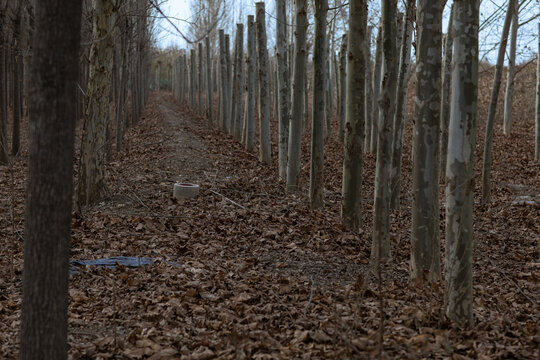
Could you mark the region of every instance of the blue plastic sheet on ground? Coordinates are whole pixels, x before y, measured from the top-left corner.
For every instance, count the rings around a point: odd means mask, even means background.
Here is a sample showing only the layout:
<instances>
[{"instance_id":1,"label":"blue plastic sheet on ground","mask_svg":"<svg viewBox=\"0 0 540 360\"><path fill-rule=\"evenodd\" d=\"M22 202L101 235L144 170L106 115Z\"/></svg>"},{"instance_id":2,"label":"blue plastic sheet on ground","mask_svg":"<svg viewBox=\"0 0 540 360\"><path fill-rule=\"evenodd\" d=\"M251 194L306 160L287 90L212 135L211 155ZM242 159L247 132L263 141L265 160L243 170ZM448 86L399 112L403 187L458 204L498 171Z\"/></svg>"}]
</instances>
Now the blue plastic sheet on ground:
<instances>
[{"instance_id":1,"label":"blue plastic sheet on ground","mask_svg":"<svg viewBox=\"0 0 540 360\"><path fill-rule=\"evenodd\" d=\"M136 268L142 266L152 265L156 263L157 259L145 257L134 257L116 256L118 257L113 257L101 259L87 260L74 260L70 261L70 275L75 274L80 267L95 266L107 268L114 268L118 265L131 268ZM165 261L166 263L175 267L180 267L180 265L174 262L170 261Z\"/></svg>"}]
</instances>

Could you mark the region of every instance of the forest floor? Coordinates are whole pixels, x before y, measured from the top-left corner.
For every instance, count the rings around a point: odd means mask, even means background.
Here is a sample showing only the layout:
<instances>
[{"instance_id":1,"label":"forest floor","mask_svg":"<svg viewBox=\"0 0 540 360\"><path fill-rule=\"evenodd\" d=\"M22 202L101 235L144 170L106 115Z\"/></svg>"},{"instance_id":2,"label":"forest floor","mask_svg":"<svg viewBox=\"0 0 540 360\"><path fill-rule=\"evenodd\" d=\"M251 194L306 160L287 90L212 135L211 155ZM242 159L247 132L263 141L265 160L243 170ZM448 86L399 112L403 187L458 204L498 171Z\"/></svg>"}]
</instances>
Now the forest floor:
<instances>
[{"instance_id":1,"label":"forest floor","mask_svg":"<svg viewBox=\"0 0 540 360\"><path fill-rule=\"evenodd\" d=\"M364 189L364 230L359 233L347 232L340 226L341 143L332 137L325 145L325 211L311 211L307 204L309 140L304 138L302 177L304 189L294 194L287 194L274 166L267 167L258 162L256 152L246 152L240 144L209 125L206 120L178 104L169 93L152 93L140 123L126 133L124 149L112 157L107 169L108 198L73 217L71 259L76 260L99 259L115 256L150 257L158 260L154 265L108 269L93 267L80 268L70 278L69 339L72 359L116 358L143 359L254 359L291 358L320 359L369 358L377 356L381 297L384 311L383 358L477 359L537 359L540 342L538 333L540 209L540 175L533 159L531 122L517 121L511 137L497 136L494 143L493 202L490 208L475 204L474 302L475 320L472 328L452 328L442 315L444 281L433 286L410 283L408 277L411 196L410 123L405 144L402 208L392 213L391 237L392 259L383 265L383 282L381 290L369 267L374 164L374 155L366 154ZM24 151L10 169L0 168L0 359L17 357L21 293L22 251L26 158ZM200 184L200 196L179 202L172 197L173 184L178 181ZM519 200L523 194L534 198L536 206ZM441 230L444 225L444 207L441 201ZM440 256L444 265L444 230ZM479 129L479 149L483 142Z\"/></svg>"}]
</instances>

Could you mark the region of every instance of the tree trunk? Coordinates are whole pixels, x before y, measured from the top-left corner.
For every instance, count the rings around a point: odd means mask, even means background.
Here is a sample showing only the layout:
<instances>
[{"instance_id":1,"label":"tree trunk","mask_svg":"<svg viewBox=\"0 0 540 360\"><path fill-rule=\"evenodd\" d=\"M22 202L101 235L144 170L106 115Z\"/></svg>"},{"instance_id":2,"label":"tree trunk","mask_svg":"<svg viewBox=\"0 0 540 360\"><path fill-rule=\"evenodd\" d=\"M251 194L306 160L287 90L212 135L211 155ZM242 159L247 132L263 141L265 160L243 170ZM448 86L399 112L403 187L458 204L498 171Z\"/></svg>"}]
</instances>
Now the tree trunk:
<instances>
[{"instance_id":1,"label":"tree trunk","mask_svg":"<svg viewBox=\"0 0 540 360\"><path fill-rule=\"evenodd\" d=\"M38 56L32 57L29 107L30 111L29 156L25 222L23 296L21 316L20 359L67 359L68 341L68 279L72 197L73 193L73 174L76 104L78 73L81 17L81 0L46 0L37 2L35 14L36 20L33 49Z\"/></svg>"},{"instance_id":2,"label":"tree trunk","mask_svg":"<svg viewBox=\"0 0 540 360\"><path fill-rule=\"evenodd\" d=\"M203 76L204 72L203 67L203 49L202 44L200 41L198 44L198 82L197 80L198 88L198 110L200 115L204 114L203 107L203 103L202 96L204 83L203 80Z\"/></svg>"},{"instance_id":3,"label":"tree trunk","mask_svg":"<svg viewBox=\"0 0 540 360\"><path fill-rule=\"evenodd\" d=\"M513 12L515 8L517 0L509 0L508 4L508 8L502 32L501 42L498 55L494 79L488 112L488 116L486 124L485 140L484 145L482 169L482 202L485 204L489 204L491 199L491 162L492 152L493 132L498 98L501 82L501 78L508 37Z\"/></svg>"},{"instance_id":4,"label":"tree trunk","mask_svg":"<svg viewBox=\"0 0 540 360\"><path fill-rule=\"evenodd\" d=\"M221 127L223 131L227 131L229 122L229 97L227 75L226 51L225 44L225 37L224 30L220 28L219 33L220 57L220 69L221 93L220 97L221 109Z\"/></svg>"},{"instance_id":5,"label":"tree trunk","mask_svg":"<svg viewBox=\"0 0 540 360\"><path fill-rule=\"evenodd\" d=\"M446 178L446 244L445 267L446 280L445 293L445 314L454 322L473 321L473 297L472 274L473 248L473 206L474 184L474 153L476 142L478 73L478 37L480 0L471 1L455 0L454 5L453 34L455 33L452 76L451 113L450 118Z\"/></svg>"},{"instance_id":6,"label":"tree trunk","mask_svg":"<svg viewBox=\"0 0 540 360\"><path fill-rule=\"evenodd\" d=\"M373 68L372 64L371 47L372 32L373 26L368 26L367 28L365 45L366 47L365 51L366 61L366 73L365 96L365 135L363 151L365 153L370 151L371 145L371 137L373 118L373 79L372 74Z\"/></svg>"},{"instance_id":7,"label":"tree trunk","mask_svg":"<svg viewBox=\"0 0 540 360\"><path fill-rule=\"evenodd\" d=\"M234 126L233 134L236 140L241 140L241 118L242 112L243 86L244 77L243 70L243 32L244 26L240 22L237 26L236 40L235 63L234 93L235 103L233 107L234 111L232 111L232 119Z\"/></svg>"},{"instance_id":8,"label":"tree trunk","mask_svg":"<svg viewBox=\"0 0 540 360\"><path fill-rule=\"evenodd\" d=\"M196 96L196 91L197 87L196 80L197 69L196 60L196 54L194 49L191 49L190 52L190 106L193 111L195 110Z\"/></svg>"},{"instance_id":9,"label":"tree trunk","mask_svg":"<svg viewBox=\"0 0 540 360\"><path fill-rule=\"evenodd\" d=\"M375 61L373 73L373 96L374 102L372 122L371 131L370 149L371 153L376 153L377 151L378 134L379 112L380 112L379 99L381 90L382 72L383 53L382 38L382 27L383 26L379 25L376 41Z\"/></svg>"},{"instance_id":10,"label":"tree trunk","mask_svg":"<svg viewBox=\"0 0 540 360\"><path fill-rule=\"evenodd\" d=\"M441 128L440 151L440 178L444 179L445 175L448 140L448 126L450 114L450 100L451 78L452 57L453 49L453 35L452 31L453 13L453 5L452 7L447 32L444 44L444 58L442 83L441 98Z\"/></svg>"},{"instance_id":11,"label":"tree trunk","mask_svg":"<svg viewBox=\"0 0 540 360\"><path fill-rule=\"evenodd\" d=\"M246 140L245 142L247 150L252 150L254 146L255 111L255 96L256 82L255 78L256 48L256 29L253 15L248 15L247 49L248 54L246 62L247 62L247 89L248 87L246 103Z\"/></svg>"},{"instance_id":12,"label":"tree trunk","mask_svg":"<svg viewBox=\"0 0 540 360\"><path fill-rule=\"evenodd\" d=\"M302 118L304 95L304 84L306 60L306 41L307 23L306 0L296 0L296 7L295 55L294 60L292 98L292 109L288 147L287 182L287 190L291 191L299 188L301 152Z\"/></svg>"},{"instance_id":13,"label":"tree trunk","mask_svg":"<svg viewBox=\"0 0 540 360\"><path fill-rule=\"evenodd\" d=\"M313 61L313 105L312 120L310 181L310 204L312 209L319 209L323 207L324 174L324 127L325 105L325 92L326 42L328 0L320 0L315 3L315 29Z\"/></svg>"},{"instance_id":14,"label":"tree trunk","mask_svg":"<svg viewBox=\"0 0 540 360\"><path fill-rule=\"evenodd\" d=\"M345 129L343 171L342 202L341 214L343 225L348 229L359 231L362 225L362 188L363 144L365 118L366 56L366 33L368 8L366 0L352 0L349 5L350 9L349 22L349 38L347 72L349 74L347 78L346 113L346 124Z\"/></svg>"},{"instance_id":15,"label":"tree trunk","mask_svg":"<svg viewBox=\"0 0 540 360\"><path fill-rule=\"evenodd\" d=\"M231 98L232 100L232 75L231 66L230 43L230 35L226 33L224 37L225 45L225 53L226 75L226 93L227 109L227 113L226 132L232 135L232 122L233 120L230 115L232 104Z\"/></svg>"},{"instance_id":16,"label":"tree trunk","mask_svg":"<svg viewBox=\"0 0 540 360\"><path fill-rule=\"evenodd\" d=\"M347 47L348 39L347 34L343 34L342 41L340 52L340 64L339 68L340 72L340 102L339 106L340 108L339 135L340 141L344 141L345 129L347 102L346 103L347 95L346 93L347 89L347 78L346 74L347 60Z\"/></svg>"},{"instance_id":17,"label":"tree trunk","mask_svg":"<svg viewBox=\"0 0 540 360\"><path fill-rule=\"evenodd\" d=\"M7 164L8 160L7 125L7 97L6 84L7 80L6 73L6 53L7 43L5 29L6 18L3 6L0 5L0 165Z\"/></svg>"},{"instance_id":18,"label":"tree trunk","mask_svg":"<svg viewBox=\"0 0 540 360\"><path fill-rule=\"evenodd\" d=\"M513 119L512 112L514 92L515 68L516 58L517 36L519 24L519 5L517 0L513 11L512 22L510 34L510 50L508 63L507 78L504 109L504 135L510 135L512 127Z\"/></svg>"},{"instance_id":19,"label":"tree trunk","mask_svg":"<svg viewBox=\"0 0 540 360\"><path fill-rule=\"evenodd\" d=\"M403 137L405 121L406 105L410 72L410 60L412 33L413 23L415 16L415 10L416 0L408 0L406 4L406 13L403 25L400 54L400 61L397 88L396 97L396 110L393 127L394 127L392 149L393 153L392 158L391 189L391 209L398 209L400 200L401 174L402 159Z\"/></svg>"},{"instance_id":20,"label":"tree trunk","mask_svg":"<svg viewBox=\"0 0 540 360\"><path fill-rule=\"evenodd\" d=\"M12 138L12 143L11 154L14 156L18 155L20 151L20 126L22 111L22 65L23 65L22 58L22 46L21 42L22 38L22 28L23 20L22 16L23 6L20 1L14 19L12 23L13 27L13 70L13 104L12 111L13 115Z\"/></svg>"},{"instance_id":21,"label":"tree trunk","mask_svg":"<svg viewBox=\"0 0 540 360\"><path fill-rule=\"evenodd\" d=\"M289 110L290 84L289 68L287 62L287 27L286 4L286 0L276 0L276 12L277 16L276 23L276 34L277 64L278 82L277 86L278 90L279 116L279 125L278 129L279 135L279 148L278 161L279 175L281 179L286 180L287 172L287 159L289 130L290 114Z\"/></svg>"},{"instance_id":22,"label":"tree trunk","mask_svg":"<svg viewBox=\"0 0 540 360\"><path fill-rule=\"evenodd\" d=\"M213 118L213 88L212 67L210 41L208 36L205 38L206 56L207 83L207 114L208 120L210 124L213 124L214 119Z\"/></svg>"},{"instance_id":23,"label":"tree trunk","mask_svg":"<svg viewBox=\"0 0 540 360\"><path fill-rule=\"evenodd\" d=\"M444 0L419 0L417 12L418 43L417 47L416 84L414 140L413 191L410 274L412 279L418 279L423 280L425 274L430 282L440 279L439 184L439 142L441 101L440 97L442 52L442 14L444 6Z\"/></svg>"},{"instance_id":24,"label":"tree trunk","mask_svg":"<svg viewBox=\"0 0 540 360\"><path fill-rule=\"evenodd\" d=\"M256 2L256 9L257 42L259 75L259 102L260 146L259 160L267 165L271 165L270 123L270 104L269 81L269 69L267 43L265 15L265 2Z\"/></svg>"},{"instance_id":25,"label":"tree trunk","mask_svg":"<svg viewBox=\"0 0 540 360\"><path fill-rule=\"evenodd\" d=\"M105 179L106 132L109 120L109 99L108 95L110 91L112 75L112 65L114 46L113 37L108 35L114 22L115 2L104 0L94 0L93 23L93 41L90 54L90 70L88 92L88 101L81 153L81 159L77 195L77 202L79 206L90 204L103 198L106 190Z\"/></svg>"},{"instance_id":26,"label":"tree trunk","mask_svg":"<svg viewBox=\"0 0 540 360\"><path fill-rule=\"evenodd\" d=\"M536 82L537 80L536 89L536 110L535 133L535 162L540 163L540 22L538 25L538 43L537 66L537 77Z\"/></svg>"},{"instance_id":27,"label":"tree trunk","mask_svg":"<svg viewBox=\"0 0 540 360\"><path fill-rule=\"evenodd\" d=\"M381 120L378 128L376 174L375 183L374 218L373 227L373 239L371 253L371 259L375 261L390 257L389 226L390 186L391 165L392 159L392 128L395 110L395 95L397 80L396 41L396 27L397 9L396 0L384 0L382 8L382 42L384 63L383 67L384 73L379 104Z\"/></svg>"}]
</instances>

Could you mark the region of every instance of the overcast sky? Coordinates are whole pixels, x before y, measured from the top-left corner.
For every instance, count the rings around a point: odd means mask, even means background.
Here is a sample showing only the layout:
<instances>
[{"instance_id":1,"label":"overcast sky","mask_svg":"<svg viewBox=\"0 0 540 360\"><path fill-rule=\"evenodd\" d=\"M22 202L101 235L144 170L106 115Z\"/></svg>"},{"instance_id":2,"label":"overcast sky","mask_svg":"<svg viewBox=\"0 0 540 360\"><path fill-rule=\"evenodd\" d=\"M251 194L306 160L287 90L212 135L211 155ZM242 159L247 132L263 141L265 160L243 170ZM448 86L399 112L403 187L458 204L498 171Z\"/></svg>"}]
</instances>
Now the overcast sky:
<instances>
[{"instance_id":1,"label":"overcast sky","mask_svg":"<svg viewBox=\"0 0 540 360\"><path fill-rule=\"evenodd\" d=\"M499 14L493 23L481 29L480 38L480 55L488 58L490 62L495 63L498 44L504 20L504 11L506 7L507 0L483 0L481 7L481 24L488 20L494 12ZM528 60L537 53L537 28L538 18L519 28L518 41L518 62ZM162 10L177 27L185 34L187 33L188 23L191 19L189 4L192 0L168 0L161 3ZM183 48L188 46L169 22L163 19L158 19L156 29L156 40L160 48L174 47ZM234 3L232 18L237 20L241 15L244 23L247 14L255 14L255 0L228 0ZM534 16L540 12L538 0L521 0L525 5L525 9L520 10L520 23ZM274 14L274 0L268 0L266 7L269 14ZM448 1L442 32L446 32L447 15L452 1ZM269 35L269 46L273 46L273 38ZM269 31L273 31L273 24L269 24ZM272 18L267 16L267 21Z\"/></svg>"}]
</instances>

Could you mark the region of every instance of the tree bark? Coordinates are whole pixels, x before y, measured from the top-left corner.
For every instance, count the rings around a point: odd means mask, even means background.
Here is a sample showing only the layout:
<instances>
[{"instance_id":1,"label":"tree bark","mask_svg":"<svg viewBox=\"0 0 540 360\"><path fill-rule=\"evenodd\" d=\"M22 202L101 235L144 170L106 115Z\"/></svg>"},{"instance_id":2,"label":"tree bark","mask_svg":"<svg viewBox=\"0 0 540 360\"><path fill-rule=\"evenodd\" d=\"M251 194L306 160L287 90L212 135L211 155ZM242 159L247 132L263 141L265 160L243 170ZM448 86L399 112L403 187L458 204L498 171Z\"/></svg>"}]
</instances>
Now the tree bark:
<instances>
[{"instance_id":1,"label":"tree bark","mask_svg":"<svg viewBox=\"0 0 540 360\"><path fill-rule=\"evenodd\" d=\"M310 204L312 209L319 209L323 207L324 173L324 127L325 105L325 90L326 42L328 0L320 0L315 3L315 29L313 61L313 89L311 149L310 184Z\"/></svg>"},{"instance_id":2,"label":"tree bark","mask_svg":"<svg viewBox=\"0 0 540 360\"><path fill-rule=\"evenodd\" d=\"M515 68L516 58L517 36L519 24L519 3L516 1L513 11L510 35L510 48L507 73L507 80L505 96L504 113L504 126L503 130L505 135L510 135L512 127L513 119L512 112L514 93Z\"/></svg>"},{"instance_id":3,"label":"tree bark","mask_svg":"<svg viewBox=\"0 0 540 360\"><path fill-rule=\"evenodd\" d=\"M512 18L512 14L515 8L516 0L509 0L508 4L508 8L502 32L501 42L498 55L494 79L488 112L488 116L486 124L485 140L484 145L482 169L482 202L485 204L489 204L491 199L491 164L493 135L496 110L500 86L504 60L510 25Z\"/></svg>"},{"instance_id":4,"label":"tree bark","mask_svg":"<svg viewBox=\"0 0 540 360\"><path fill-rule=\"evenodd\" d=\"M368 8L366 0L352 0L349 4L349 37L347 71L348 75L347 80L346 111L346 120L344 146L342 199L341 215L343 224L347 229L355 231L361 230L362 222L362 178L364 130L365 117L366 57L366 33Z\"/></svg>"},{"instance_id":5,"label":"tree bark","mask_svg":"<svg viewBox=\"0 0 540 360\"><path fill-rule=\"evenodd\" d=\"M344 141L347 103L346 101L347 97L346 91L347 91L347 52L347 47L348 39L347 34L343 34L342 41L340 52L340 64L339 68L340 72L340 101L339 108L340 106L339 136L340 140Z\"/></svg>"},{"instance_id":6,"label":"tree bark","mask_svg":"<svg viewBox=\"0 0 540 360\"><path fill-rule=\"evenodd\" d=\"M4 11L4 7L3 2L0 2L0 165L8 163L7 123L7 97L6 84L7 80L6 73L6 53L7 43L5 29L6 15Z\"/></svg>"},{"instance_id":7,"label":"tree bark","mask_svg":"<svg viewBox=\"0 0 540 360\"><path fill-rule=\"evenodd\" d=\"M233 136L239 141L241 138L241 123L242 107L244 74L243 63L243 24L237 24L235 62L235 67L234 90L233 90L235 102L232 113L232 121L234 125Z\"/></svg>"},{"instance_id":8,"label":"tree bark","mask_svg":"<svg viewBox=\"0 0 540 360\"><path fill-rule=\"evenodd\" d=\"M37 56L32 56L29 108L30 119L28 179L26 193L23 287L23 296L21 316L20 359L67 359L68 301L68 279L72 197L73 193L73 172L77 83L78 77L81 12L81 0L43 0L36 3L36 27L33 48Z\"/></svg>"},{"instance_id":9,"label":"tree bark","mask_svg":"<svg viewBox=\"0 0 540 360\"><path fill-rule=\"evenodd\" d=\"M537 66L537 71L536 82L537 80L536 89L536 110L535 133L535 162L540 163L540 22L538 25L538 43Z\"/></svg>"},{"instance_id":10,"label":"tree bark","mask_svg":"<svg viewBox=\"0 0 540 360\"><path fill-rule=\"evenodd\" d=\"M379 99L381 90L382 72L383 53L382 38L382 27L383 26L379 25L376 41L375 60L373 74L373 98L374 102L372 122L371 130L370 151L372 153L377 153L378 129L378 124L380 120L380 113Z\"/></svg>"},{"instance_id":11,"label":"tree bark","mask_svg":"<svg viewBox=\"0 0 540 360\"><path fill-rule=\"evenodd\" d=\"M455 0L453 25L454 45L452 81L451 108L446 175L446 244L445 267L446 280L445 295L445 313L450 320L459 323L473 320L473 297L472 274L473 248L473 206L474 184L474 153L476 142L478 75L478 38L480 1Z\"/></svg>"},{"instance_id":12,"label":"tree bark","mask_svg":"<svg viewBox=\"0 0 540 360\"><path fill-rule=\"evenodd\" d=\"M106 130L109 120L109 94L111 86L112 72L112 64L114 45L110 30L114 21L115 1L99 0L94 0L93 23L93 41L90 54L90 59L88 95L88 101L81 153L81 160L77 193L77 202L79 206L90 204L103 198L106 190L105 177L106 143Z\"/></svg>"},{"instance_id":13,"label":"tree bark","mask_svg":"<svg viewBox=\"0 0 540 360\"><path fill-rule=\"evenodd\" d=\"M276 47L278 82L277 86L278 90L279 116L279 125L278 129L279 135L279 146L278 161L279 175L281 179L286 180L287 172L287 160L290 114L289 108L290 86L290 81L289 70L287 62L287 29L286 0L276 0L276 12L277 16L276 23Z\"/></svg>"},{"instance_id":14,"label":"tree bark","mask_svg":"<svg viewBox=\"0 0 540 360\"><path fill-rule=\"evenodd\" d=\"M259 113L260 135L260 147L259 160L267 165L271 164L270 122L270 104L269 81L269 69L267 43L265 15L265 2L256 2L256 9L257 43L258 56L259 78Z\"/></svg>"},{"instance_id":15,"label":"tree bark","mask_svg":"<svg viewBox=\"0 0 540 360\"><path fill-rule=\"evenodd\" d=\"M304 90L306 58L306 48L307 16L306 7L306 0L296 0L296 15L295 48L292 95L292 108L288 148L287 181L287 190L291 191L299 188L300 171L301 151L302 119L303 112Z\"/></svg>"},{"instance_id":16,"label":"tree bark","mask_svg":"<svg viewBox=\"0 0 540 360\"><path fill-rule=\"evenodd\" d=\"M248 27L247 40L248 44L247 68L248 77L247 81L248 89L246 104L246 142L245 140L247 150L252 150L254 146L255 111L255 96L256 82L255 78L256 52L256 29L253 15L248 15Z\"/></svg>"},{"instance_id":17,"label":"tree bark","mask_svg":"<svg viewBox=\"0 0 540 360\"><path fill-rule=\"evenodd\" d=\"M20 151L20 127L22 111L22 68L23 64L22 57L22 33L23 19L22 14L23 10L23 6L22 2L19 2L12 24L13 28L13 67L12 71L13 77L13 103L12 112L13 116L12 137L12 143L11 154L14 156L18 155Z\"/></svg>"},{"instance_id":18,"label":"tree bark","mask_svg":"<svg viewBox=\"0 0 540 360\"><path fill-rule=\"evenodd\" d=\"M416 85L414 141L413 191L410 274L412 279L418 279L423 280L425 274L430 282L440 279L439 187L439 142L441 101L440 97L442 52L442 15L444 4L444 0L419 0L417 11L418 45L416 72L417 80Z\"/></svg>"},{"instance_id":19,"label":"tree bark","mask_svg":"<svg viewBox=\"0 0 540 360\"><path fill-rule=\"evenodd\" d=\"M453 5L452 7L446 37L444 43L444 59L442 80L441 101L441 128L440 151L440 178L444 180L446 165L446 161L448 142L448 126L450 114L450 100L451 78L452 57L453 51L453 35L452 31L453 13Z\"/></svg>"},{"instance_id":20,"label":"tree bark","mask_svg":"<svg viewBox=\"0 0 540 360\"><path fill-rule=\"evenodd\" d=\"M210 124L213 124L214 121L213 116L213 86L212 67L210 41L208 35L205 39L206 57L207 82L207 95L206 93L207 101L207 117Z\"/></svg>"},{"instance_id":21,"label":"tree bark","mask_svg":"<svg viewBox=\"0 0 540 360\"><path fill-rule=\"evenodd\" d=\"M403 137L405 121L406 105L410 72L410 58L413 23L415 20L415 10L416 0L408 0L406 4L406 13L403 25L400 54L400 61L396 97L396 112L394 118L393 130L392 157L391 190L391 203L390 205L392 209L398 209L400 200L401 174L402 159Z\"/></svg>"},{"instance_id":22,"label":"tree bark","mask_svg":"<svg viewBox=\"0 0 540 360\"><path fill-rule=\"evenodd\" d=\"M225 35L223 29L220 29L219 32L220 56L220 68L221 90L220 102L221 104L221 127L223 131L228 131L229 121L229 96L228 87L227 72Z\"/></svg>"},{"instance_id":23,"label":"tree bark","mask_svg":"<svg viewBox=\"0 0 540 360\"><path fill-rule=\"evenodd\" d=\"M371 54L372 34L373 26L368 26L367 28L365 45L366 47L365 51L366 61L366 73L365 96L365 134L363 152L365 153L370 151L371 145L371 137L373 117L373 73L372 58Z\"/></svg>"},{"instance_id":24,"label":"tree bark","mask_svg":"<svg viewBox=\"0 0 540 360\"><path fill-rule=\"evenodd\" d=\"M375 261L379 259L390 258L389 224L390 188L390 182L392 155L392 128L395 110L395 94L397 81L396 40L396 27L397 9L396 0L384 0L382 8L382 42L384 63L383 67L384 73L379 104L381 121L378 127L377 152L373 231L373 239L371 253L371 259Z\"/></svg>"},{"instance_id":25,"label":"tree bark","mask_svg":"<svg viewBox=\"0 0 540 360\"><path fill-rule=\"evenodd\" d=\"M204 72L203 67L203 49L202 44L200 41L198 44L198 82L197 80L198 87L197 85L198 91L198 110L200 115L204 114L203 107L203 102L202 98L204 82L203 81L203 76Z\"/></svg>"}]
</instances>

